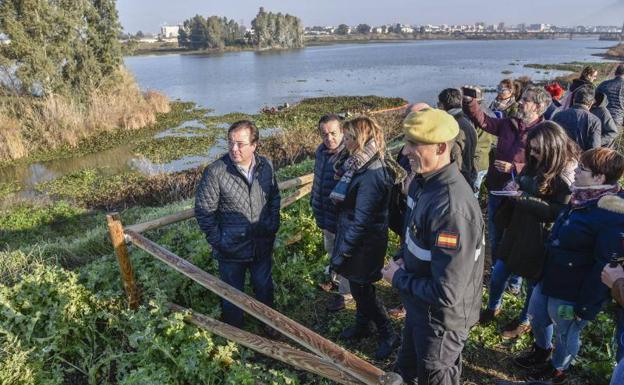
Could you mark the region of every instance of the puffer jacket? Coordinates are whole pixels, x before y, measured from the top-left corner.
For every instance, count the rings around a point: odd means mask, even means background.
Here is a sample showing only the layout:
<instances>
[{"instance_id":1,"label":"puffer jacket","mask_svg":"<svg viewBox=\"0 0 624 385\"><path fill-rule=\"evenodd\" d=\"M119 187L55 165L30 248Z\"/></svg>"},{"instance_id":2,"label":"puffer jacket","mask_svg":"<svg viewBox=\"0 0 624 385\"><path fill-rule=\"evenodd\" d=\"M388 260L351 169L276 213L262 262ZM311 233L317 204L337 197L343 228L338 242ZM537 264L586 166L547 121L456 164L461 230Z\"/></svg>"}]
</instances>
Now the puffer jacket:
<instances>
[{"instance_id":1,"label":"puffer jacket","mask_svg":"<svg viewBox=\"0 0 624 385\"><path fill-rule=\"evenodd\" d=\"M624 120L624 77L620 76L616 76L615 78L602 82L595 91L603 93L607 96L608 103L606 107L611 114L615 122L618 126L622 127Z\"/></svg>"},{"instance_id":2,"label":"puffer jacket","mask_svg":"<svg viewBox=\"0 0 624 385\"><path fill-rule=\"evenodd\" d=\"M253 179L251 184L238 169L227 153L206 167L196 192L195 203L195 215L199 225L213 249L213 256L221 261L247 262L266 257L271 255L275 238L280 222L280 195L272 164L266 158L256 155Z\"/></svg>"},{"instance_id":3,"label":"puffer jacket","mask_svg":"<svg viewBox=\"0 0 624 385\"><path fill-rule=\"evenodd\" d=\"M341 154L334 154L327 151L327 147L322 143L317 149L315 155L315 163L313 184L310 201L312 209L317 225L320 229L336 234L336 222L337 216L335 206L329 196L338 181L335 177L334 159L339 159Z\"/></svg>"},{"instance_id":4,"label":"puffer jacket","mask_svg":"<svg viewBox=\"0 0 624 385\"><path fill-rule=\"evenodd\" d=\"M624 191L614 196L607 196L578 207L569 206L561 212L554 225L547 244L547 254L542 281L542 294L567 301L575 302L575 314L584 320L591 320L595 318L602 306L609 298L609 289L601 281L600 275L603 268L609 262L612 255L623 255L622 235L624 231L624 210L611 204L612 200L624 197Z\"/></svg>"},{"instance_id":5,"label":"puffer jacket","mask_svg":"<svg viewBox=\"0 0 624 385\"><path fill-rule=\"evenodd\" d=\"M475 125L481 127L489 133L498 137L495 155L495 159L510 162L512 165L516 174L521 173L525 165L525 156L526 138L531 129L544 120L541 117L528 125L516 118L494 118L487 115L483 112L477 101L474 99L469 103L464 103L463 108L465 113ZM486 179L486 186L490 191L501 190L511 178L511 174L499 172L492 163L489 167Z\"/></svg>"},{"instance_id":6,"label":"puffer jacket","mask_svg":"<svg viewBox=\"0 0 624 385\"><path fill-rule=\"evenodd\" d=\"M332 259L332 264L337 272L348 279L360 283L370 283L378 281L382 277L381 272L388 242L388 208L391 188L396 182L395 177L378 156L374 156L371 160L355 173L349 185L344 201L337 204L338 216L338 224ZM344 256L344 260L339 263L334 262Z\"/></svg>"},{"instance_id":7,"label":"puffer jacket","mask_svg":"<svg viewBox=\"0 0 624 385\"><path fill-rule=\"evenodd\" d=\"M608 103L606 95L602 94L601 101L599 104L595 104L589 111L596 116L601 122L601 147L613 148L620 131L618 127L613 119L611 114L606 107Z\"/></svg>"},{"instance_id":8,"label":"puffer jacket","mask_svg":"<svg viewBox=\"0 0 624 385\"><path fill-rule=\"evenodd\" d=\"M582 105L576 104L571 107L558 113L551 119L564 129L570 138L576 142L583 151L585 151L593 148L597 148L601 146L601 122L595 115L590 112L588 108Z\"/></svg>"}]
</instances>

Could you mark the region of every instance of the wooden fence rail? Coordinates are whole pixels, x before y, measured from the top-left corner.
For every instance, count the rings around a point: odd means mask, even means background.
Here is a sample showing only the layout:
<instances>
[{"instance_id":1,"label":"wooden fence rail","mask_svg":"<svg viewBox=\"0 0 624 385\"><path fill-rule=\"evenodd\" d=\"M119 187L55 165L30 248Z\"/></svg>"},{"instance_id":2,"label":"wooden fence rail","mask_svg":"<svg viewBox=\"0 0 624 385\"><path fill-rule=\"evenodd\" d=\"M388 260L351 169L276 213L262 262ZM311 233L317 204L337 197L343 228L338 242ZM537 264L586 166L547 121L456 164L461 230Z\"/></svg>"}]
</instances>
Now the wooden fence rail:
<instances>
[{"instance_id":1,"label":"wooden fence rail","mask_svg":"<svg viewBox=\"0 0 624 385\"><path fill-rule=\"evenodd\" d=\"M344 372L328 361L310 353L294 348L287 344L264 338L229 325L201 314L196 313L175 304L171 304L170 307L173 311L188 313L184 320L196 326L265 355L295 367L324 377L341 384L350 385L361 385L361 382Z\"/></svg>"},{"instance_id":2,"label":"wooden fence rail","mask_svg":"<svg viewBox=\"0 0 624 385\"><path fill-rule=\"evenodd\" d=\"M397 373L385 372L300 324L211 275L145 237L140 233L194 217L194 209L189 209L150 221L129 226L124 229L117 213L108 214L109 230L121 270L124 287L129 299L129 306L134 309L138 306L140 298L125 242L131 243L223 298L295 341L313 353L303 352L286 344L270 341L198 314L190 314L188 321L269 356L343 384L388 385L398 385L403 382ZM280 208L285 208L311 192L313 175L310 174L279 183L280 190L299 188L283 200ZM171 305L177 311L184 309Z\"/></svg>"}]
</instances>

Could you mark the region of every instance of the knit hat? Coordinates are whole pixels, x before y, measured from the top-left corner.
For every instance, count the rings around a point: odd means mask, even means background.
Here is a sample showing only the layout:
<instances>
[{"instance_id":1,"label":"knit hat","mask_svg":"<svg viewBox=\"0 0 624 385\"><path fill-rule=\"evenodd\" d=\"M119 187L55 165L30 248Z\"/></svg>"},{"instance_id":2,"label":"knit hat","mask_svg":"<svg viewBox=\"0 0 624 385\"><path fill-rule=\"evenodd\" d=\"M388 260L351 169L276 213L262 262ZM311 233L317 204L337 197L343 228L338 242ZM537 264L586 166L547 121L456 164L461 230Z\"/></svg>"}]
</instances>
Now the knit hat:
<instances>
[{"instance_id":1,"label":"knit hat","mask_svg":"<svg viewBox=\"0 0 624 385\"><path fill-rule=\"evenodd\" d=\"M563 88L558 84L560 83L554 82L556 83L551 83L547 85L544 87L546 91L550 94L552 98L558 100L563 96L564 92Z\"/></svg>"},{"instance_id":2,"label":"knit hat","mask_svg":"<svg viewBox=\"0 0 624 385\"><path fill-rule=\"evenodd\" d=\"M459 130L459 126L455 118L445 111L438 109L429 108L416 112L410 112L403 121L403 125L406 138L421 143L433 144L449 142L457 137Z\"/></svg>"}]
</instances>

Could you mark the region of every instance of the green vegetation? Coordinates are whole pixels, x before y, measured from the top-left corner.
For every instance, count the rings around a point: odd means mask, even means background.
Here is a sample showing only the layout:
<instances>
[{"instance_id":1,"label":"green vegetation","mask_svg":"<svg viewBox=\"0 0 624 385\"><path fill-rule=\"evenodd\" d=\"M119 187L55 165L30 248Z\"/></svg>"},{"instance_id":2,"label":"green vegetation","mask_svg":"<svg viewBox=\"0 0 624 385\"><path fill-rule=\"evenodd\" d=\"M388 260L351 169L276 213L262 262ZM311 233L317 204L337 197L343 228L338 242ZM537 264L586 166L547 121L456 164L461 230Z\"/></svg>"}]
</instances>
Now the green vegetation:
<instances>
[{"instance_id":1,"label":"green vegetation","mask_svg":"<svg viewBox=\"0 0 624 385\"><path fill-rule=\"evenodd\" d=\"M259 12L253 20L251 24L255 32L253 39L253 45L260 49L269 48L301 48L305 46L304 41L303 24L299 18L288 14L266 12L263 7L260 7Z\"/></svg>"},{"instance_id":2,"label":"green vegetation","mask_svg":"<svg viewBox=\"0 0 624 385\"><path fill-rule=\"evenodd\" d=\"M3 75L0 84L0 164L50 151L55 152L75 148L85 140L121 130L133 131L155 123L157 113L169 112L169 101L164 95L151 91L143 93L138 88L133 78L122 66L121 48L117 38L121 29L114 0L40 1L12 0L0 2L0 30L8 39L8 43L0 45L0 71Z\"/></svg>"},{"instance_id":3,"label":"green vegetation","mask_svg":"<svg viewBox=\"0 0 624 385\"><path fill-rule=\"evenodd\" d=\"M233 20L229 20L225 17L221 18L217 16L210 16L206 18L200 15L197 15L192 18L184 21L183 26L179 29L178 46L194 50L203 49L222 49L227 46L243 46L248 44L244 36L245 30Z\"/></svg>"},{"instance_id":4,"label":"green vegetation","mask_svg":"<svg viewBox=\"0 0 624 385\"><path fill-rule=\"evenodd\" d=\"M20 191L20 187L17 183L13 182L9 182L7 183L0 183L0 198L3 198L10 195Z\"/></svg>"},{"instance_id":5,"label":"green vegetation","mask_svg":"<svg viewBox=\"0 0 624 385\"><path fill-rule=\"evenodd\" d=\"M180 136L168 136L161 138L152 139L141 142L132 150L136 153L145 156L151 161L157 163L165 163L188 156L195 155L204 155L215 142L215 136L213 132L213 135L205 135L188 137Z\"/></svg>"}]
</instances>

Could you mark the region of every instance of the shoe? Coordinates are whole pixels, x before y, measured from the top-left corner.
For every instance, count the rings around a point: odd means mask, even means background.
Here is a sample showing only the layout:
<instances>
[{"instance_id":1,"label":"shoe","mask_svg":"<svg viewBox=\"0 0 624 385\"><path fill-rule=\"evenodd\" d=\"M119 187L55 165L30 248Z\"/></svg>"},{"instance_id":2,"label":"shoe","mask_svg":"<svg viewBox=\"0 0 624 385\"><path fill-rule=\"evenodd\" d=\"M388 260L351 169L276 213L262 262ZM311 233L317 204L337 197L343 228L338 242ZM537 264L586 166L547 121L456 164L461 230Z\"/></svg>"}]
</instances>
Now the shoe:
<instances>
[{"instance_id":1,"label":"shoe","mask_svg":"<svg viewBox=\"0 0 624 385\"><path fill-rule=\"evenodd\" d=\"M565 372L557 369L553 369L551 365L548 366L540 370L536 371L529 376L531 380L538 381L543 381L555 385L561 385L567 383L567 376Z\"/></svg>"},{"instance_id":2,"label":"shoe","mask_svg":"<svg viewBox=\"0 0 624 385\"><path fill-rule=\"evenodd\" d=\"M334 295L332 299L327 303L326 308L328 311L335 312L341 310L345 308L345 300L343 296L338 294L339 295Z\"/></svg>"},{"instance_id":3,"label":"shoe","mask_svg":"<svg viewBox=\"0 0 624 385\"><path fill-rule=\"evenodd\" d=\"M548 363L553 349L543 349L535 344L533 344L532 350L524 354L514 358L513 361L515 364L523 368L528 369L540 368L540 369Z\"/></svg>"},{"instance_id":4,"label":"shoe","mask_svg":"<svg viewBox=\"0 0 624 385\"><path fill-rule=\"evenodd\" d=\"M277 330L267 325L264 325L263 328L264 334L271 339L275 339L279 338L280 334Z\"/></svg>"},{"instance_id":5,"label":"shoe","mask_svg":"<svg viewBox=\"0 0 624 385\"><path fill-rule=\"evenodd\" d=\"M393 333L387 334L384 336L380 336L380 341L377 349L374 354L374 360L381 361L387 359L392 353L397 345L399 341L396 333L392 332Z\"/></svg>"},{"instance_id":6,"label":"shoe","mask_svg":"<svg viewBox=\"0 0 624 385\"><path fill-rule=\"evenodd\" d=\"M320 283L319 282L318 287L325 292L330 292L336 289L337 287L334 282L330 281L328 282Z\"/></svg>"},{"instance_id":7,"label":"shoe","mask_svg":"<svg viewBox=\"0 0 624 385\"><path fill-rule=\"evenodd\" d=\"M338 337L339 339L348 340L358 340L372 336L371 335L371 329L367 326L354 325L349 327L348 327L341 332Z\"/></svg>"},{"instance_id":8,"label":"shoe","mask_svg":"<svg viewBox=\"0 0 624 385\"><path fill-rule=\"evenodd\" d=\"M479 323L480 324L484 325L489 323L493 321L493 319L499 315L501 311L501 309L499 308L494 310L487 308L480 312Z\"/></svg>"},{"instance_id":9,"label":"shoe","mask_svg":"<svg viewBox=\"0 0 624 385\"><path fill-rule=\"evenodd\" d=\"M514 339L519 337L531 331L531 326L529 322L525 322L521 323L517 321L515 321L505 327L501 335L503 339Z\"/></svg>"},{"instance_id":10,"label":"shoe","mask_svg":"<svg viewBox=\"0 0 624 385\"><path fill-rule=\"evenodd\" d=\"M388 316L394 319L401 319L405 318L406 312L405 307L401 304L396 307L389 310L388 311Z\"/></svg>"}]
</instances>

